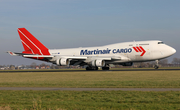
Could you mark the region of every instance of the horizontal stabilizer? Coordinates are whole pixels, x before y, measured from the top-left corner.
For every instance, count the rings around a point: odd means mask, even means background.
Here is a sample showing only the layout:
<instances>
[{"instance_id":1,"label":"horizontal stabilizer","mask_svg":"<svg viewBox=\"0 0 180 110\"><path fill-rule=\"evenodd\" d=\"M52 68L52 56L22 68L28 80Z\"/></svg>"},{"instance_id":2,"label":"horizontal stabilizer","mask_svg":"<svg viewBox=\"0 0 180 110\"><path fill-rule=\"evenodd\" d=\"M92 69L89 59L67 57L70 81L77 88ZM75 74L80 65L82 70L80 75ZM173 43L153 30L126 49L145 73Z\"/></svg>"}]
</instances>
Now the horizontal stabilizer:
<instances>
[{"instance_id":1,"label":"horizontal stabilizer","mask_svg":"<svg viewBox=\"0 0 180 110\"><path fill-rule=\"evenodd\" d=\"M53 58L55 56L47 55L23 55L23 57L32 58L32 57L45 58Z\"/></svg>"},{"instance_id":2,"label":"horizontal stabilizer","mask_svg":"<svg viewBox=\"0 0 180 110\"><path fill-rule=\"evenodd\" d=\"M9 51L6 52L8 53L12 56L21 56L21 53L16 53Z\"/></svg>"}]
</instances>

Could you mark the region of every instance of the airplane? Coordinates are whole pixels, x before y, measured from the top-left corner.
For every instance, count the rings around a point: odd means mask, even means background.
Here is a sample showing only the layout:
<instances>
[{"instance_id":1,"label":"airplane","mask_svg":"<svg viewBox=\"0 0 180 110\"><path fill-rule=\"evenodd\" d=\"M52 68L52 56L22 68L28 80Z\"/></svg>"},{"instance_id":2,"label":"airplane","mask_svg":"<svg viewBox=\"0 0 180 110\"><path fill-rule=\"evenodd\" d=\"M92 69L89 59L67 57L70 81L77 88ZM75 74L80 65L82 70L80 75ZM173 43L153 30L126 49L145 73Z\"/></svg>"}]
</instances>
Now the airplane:
<instances>
[{"instance_id":1,"label":"airplane","mask_svg":"<svg viewBox=\"0 0 180 110\"><path fill-rule=\"evenodd\" d=\"M157 40L145 41L138 41L119 43L112 44L108 45L93 47L76 48L62 49L49 49L46 47L27 30L24 28L18 28L17 30L19 34L24 50L22 53L18 53L10 51L6 52L13 56L21 56L25 58L29 58L48 62L61 66L66 66L73 65L86 66L86 70L98 70L99 66L103 70L109 70L110 68L110 64L128 66L132 66L134 62L156 61L156 65L154 66L155 70L159 68L158 64L158 60L166 58L176 53L175 49L165 44L161 41Z\"/></svg>"}]
</instances>

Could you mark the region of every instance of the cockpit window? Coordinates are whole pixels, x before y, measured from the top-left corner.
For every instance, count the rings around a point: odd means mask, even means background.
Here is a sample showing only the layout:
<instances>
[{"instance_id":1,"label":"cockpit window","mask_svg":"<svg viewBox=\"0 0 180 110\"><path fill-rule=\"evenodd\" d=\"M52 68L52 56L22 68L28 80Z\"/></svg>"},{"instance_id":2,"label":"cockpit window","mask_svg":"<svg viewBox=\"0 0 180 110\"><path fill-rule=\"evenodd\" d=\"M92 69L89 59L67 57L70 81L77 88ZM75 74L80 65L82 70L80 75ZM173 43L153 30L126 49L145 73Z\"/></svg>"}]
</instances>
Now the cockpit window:
<instances>
[{"instance_id":1,"label":"cockpit window","mask_svg":"<svg viewBox=\"0 0 180 110\"><path fill-rule=\"evenodd\" d=\"M158 42L158 44L164 44L164 42Z\"/></svg>"}]
</instances>

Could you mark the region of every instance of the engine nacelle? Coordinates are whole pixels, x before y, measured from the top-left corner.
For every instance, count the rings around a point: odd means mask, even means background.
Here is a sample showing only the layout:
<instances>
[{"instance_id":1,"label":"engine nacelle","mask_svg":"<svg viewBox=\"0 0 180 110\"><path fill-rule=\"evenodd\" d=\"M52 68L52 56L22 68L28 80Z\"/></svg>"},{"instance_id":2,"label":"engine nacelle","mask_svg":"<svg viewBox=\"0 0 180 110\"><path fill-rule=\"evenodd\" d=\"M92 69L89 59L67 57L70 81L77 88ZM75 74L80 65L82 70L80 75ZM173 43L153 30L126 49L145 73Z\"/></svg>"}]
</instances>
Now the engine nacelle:
<instances>
[{"instance_id":1,"label":"engine nacelle","mask_svg":"<svg viewBox=\"0 0 180 110\"><path fill-rule=\"evenodd\" d=\"M121 65L126 66L132 66L133 64L133 62L126 62L128 63L124 63Z\"/></svg>"},{"instance_id":2,"label":"engine nacelle","mask_svg":"<svg viewBox=\"0 0 180 110\"><path fill-rule=\"evenodd\" d=\"M56 60L56 64L60 66L69 66L70 62L69 59L63 58L61 59Z\"/></svg>"},{"instance_id":3,"label":"engine nacelle","mask_svg":"<svg viewBox=\"0 0 180 110\"><path fill-rule=\"evenodd\" d=\"M97 67L104 67L105 65L105 61L103 60L93 60L91 63L92 66Z\"/></svg>"}]
</instances>

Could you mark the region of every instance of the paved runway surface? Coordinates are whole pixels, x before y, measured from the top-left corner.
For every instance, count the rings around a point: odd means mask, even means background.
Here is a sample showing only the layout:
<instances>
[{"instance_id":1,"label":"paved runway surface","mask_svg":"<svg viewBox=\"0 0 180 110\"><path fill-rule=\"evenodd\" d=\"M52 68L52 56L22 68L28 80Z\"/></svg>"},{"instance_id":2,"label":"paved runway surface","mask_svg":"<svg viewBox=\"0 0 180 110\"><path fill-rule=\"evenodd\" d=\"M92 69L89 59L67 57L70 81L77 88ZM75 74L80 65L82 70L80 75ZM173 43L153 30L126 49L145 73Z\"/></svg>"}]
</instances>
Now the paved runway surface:
<instances>
[{"instance_id":1,"label":"paved runway surface","mask_svg":"<svg viewBox=\"0 0 180 110\"><path fill-rule=\"evenodd\" d=\"M59 91L57 90L62 91L102 91L100 90L107 91L120 91L118 90L123 91L180 91L180 88L45 88L39 87L41 88L36 87L32 88L34 87L0 87L0 90L32 90L36 91L37 90L42 91L46 90L55 91Z\"/></svg>"}]
</instances>

